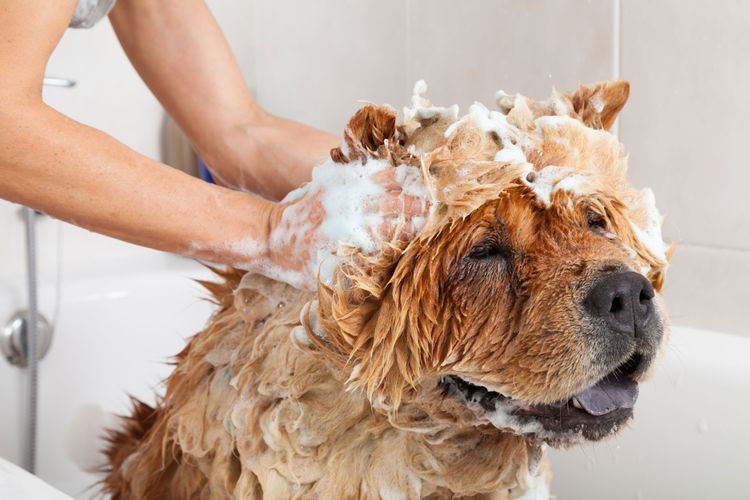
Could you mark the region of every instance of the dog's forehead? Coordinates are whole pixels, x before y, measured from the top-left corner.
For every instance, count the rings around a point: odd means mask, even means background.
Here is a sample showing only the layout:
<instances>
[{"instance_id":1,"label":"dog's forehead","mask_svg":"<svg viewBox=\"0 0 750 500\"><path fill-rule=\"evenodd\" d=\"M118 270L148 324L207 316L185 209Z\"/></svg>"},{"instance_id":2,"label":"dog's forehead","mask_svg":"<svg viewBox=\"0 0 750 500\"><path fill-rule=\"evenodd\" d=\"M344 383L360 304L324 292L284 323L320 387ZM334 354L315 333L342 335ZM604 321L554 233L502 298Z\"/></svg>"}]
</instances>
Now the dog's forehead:
<instances>
[{"instance_id":1,"label":"dog's forehead","mask_svg":"<svg viewBox=\"0 0 750 500\"><path fill-rule=\"evenodd\" d=\"M435 107L423 96L426 86L421 83L416 86L411 108L405 108L401 129L405 135L405 143L412 154L420 158L425 183L436 207L432 219L432 228L438 228L450 219L465 216L489 201L508 194L531 198L536 209L560 214L567 211L571 216L590 204L615 222L618 236L628 251L644 262L641 272L654 276L662 274L668 263L669 246L661 238L661 216L656 209L651 190L634 190L626 180L627 158L618 138L606 130L589 127L572 112L570 99L557 92L547 101L535 101L519 95L498 94L499 111L491 110L479 103L472 104L467 114L459 117L457 106Z\"/></svg>"}]
</instances>

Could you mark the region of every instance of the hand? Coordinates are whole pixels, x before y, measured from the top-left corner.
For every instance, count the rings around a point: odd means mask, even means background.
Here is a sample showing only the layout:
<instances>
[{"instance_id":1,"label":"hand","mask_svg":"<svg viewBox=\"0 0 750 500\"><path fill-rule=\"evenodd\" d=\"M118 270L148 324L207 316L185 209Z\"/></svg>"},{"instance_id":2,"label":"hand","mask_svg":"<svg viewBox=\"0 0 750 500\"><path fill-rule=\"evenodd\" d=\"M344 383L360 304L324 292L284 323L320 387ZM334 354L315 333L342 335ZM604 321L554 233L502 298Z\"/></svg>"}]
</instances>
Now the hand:
<instances>
[{"instance_id":1,"label":"hand","mask_svg":"<svg viewBox=\"0 0 750 500\"><path fill-rule=\"evenodd\" d=\"M406 242L414 238L424 225L430 206L419 168L403 165L395 167L384 161L372 160L363 165L344 165L328 162L315 168L311 182L292 192L277 206L277 214L271 228L268 245L268 264L263 272L270 277L287 282L298 288L312 290L316 288L319 269L322 281L328 282L342 249L356 250L370 256L377 254L384 242Z\"/></svg>"}]
</instances>

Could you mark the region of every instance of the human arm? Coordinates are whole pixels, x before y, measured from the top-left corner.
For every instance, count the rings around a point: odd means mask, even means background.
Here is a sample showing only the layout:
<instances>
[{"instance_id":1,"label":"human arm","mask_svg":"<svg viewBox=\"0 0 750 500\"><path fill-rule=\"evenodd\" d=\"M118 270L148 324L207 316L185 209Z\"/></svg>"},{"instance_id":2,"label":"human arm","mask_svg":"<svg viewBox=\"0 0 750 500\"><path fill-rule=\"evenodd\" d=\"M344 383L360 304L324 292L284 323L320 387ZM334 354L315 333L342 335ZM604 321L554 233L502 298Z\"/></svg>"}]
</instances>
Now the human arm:
<instances>
[{"instance_id":1,"label":"human arm","mask_svg":"<svg viewBox=\"0 0 750 500\"><path fill-rule=\"evenodd\" d=\"M136 69L158 99L187 135L194 147L222 183L261 194L272 199L280 199L289 191L309 180L312 166L328 155L330 149L338 145L338 137L302 124L271 115L260 107L250 92L224 36L203 0L119 0L110 14L110 20L125 51Z\"/></svg>"},{"instance_id":2,"label":"human arm","mask_svg":"<svg viewBox=\"0 0 750 500\"><path fill-rule=\"evenodd\" d=\"M53 9L43 0L4 1L0 7L4 24L3 35L0 39L0 67L11 69L0 73L0 197L31 206L53 216L92 230L138 244L221 263L246 262L248 257L226 242L251 237L262 243L266 241L275 209L273 203L242 193L207 184L139 154L99 131L70 119L46 105L41 98L41 86L48 58L66 28L75 4L74 0L60 1ZM268 250L261 243L255 251L262 255Z\"/></svg>"}]
</instances>

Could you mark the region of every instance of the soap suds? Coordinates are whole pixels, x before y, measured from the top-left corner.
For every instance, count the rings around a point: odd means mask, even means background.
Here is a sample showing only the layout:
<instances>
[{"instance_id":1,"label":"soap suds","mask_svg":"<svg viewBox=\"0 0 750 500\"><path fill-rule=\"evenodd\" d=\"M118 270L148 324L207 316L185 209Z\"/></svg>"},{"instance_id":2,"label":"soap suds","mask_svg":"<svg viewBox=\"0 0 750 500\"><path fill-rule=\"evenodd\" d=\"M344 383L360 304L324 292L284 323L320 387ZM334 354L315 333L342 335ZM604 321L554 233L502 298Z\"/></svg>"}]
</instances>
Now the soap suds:
<instances>
[{"instance_id":1,"label":"soap suds","mask_svg":"<svg viewBox=\"0 0 750 500\"><path fill-rule=\"evenodd\" d=\"M495 427L499 429L509 429L520 435L531 434L538 434L542 432L543 428L541 423L537 421L530 421L524 422L514 415L516 408L513 404L505 401L497 401L495 407L494 411L485 413L487 420Z\"/></svg>"},{"instance_id":2,"label":"soap suds","mask_svg":"<svg viewBox=\"0 0 750 500\"><path fill-rule=\"evenodd\" d=\"M529 473L526 477L526 491L520 496L515 498L518 500L550 500L550 492L546 478L543 473L535 474Z\"/></svg>"},{"instance_id":3,"label":"soap suds","mask_svg":"<svg viewBox=\"0 0 750 500\"><path fill-rule=\"evenodd\" d=\"M568 116L572 111L570 104L562 99L556 92L555 94L549 101L555 114L562 116Z\"/></svg>"},{"instance_id":4,"label":"soap suds","mask_svg":"<svg viewBox=\"0 0 750 500\"><path fill-rule=\"evenodd\" d=\"M309 347L313 345L310 339L307 334L306 330L303 325L298 325L290 330L290 334L295 342L299 344L304 346Z\"/></svg>"},{"instance_id":5,"label":"soap suds","mask_svg":"<svg viewBox=\"0 0 750 500\"><path fill-rule=\"evenodd\" d=\"M590 104L594 107L594 109L597 113L601 113L603 111L604 107L604 103L602 99L601 93L598 92L592 96L589 100Z\"/></svg>"},{"instance_id":6,"label":"soap suds","mask_svg":"<svg viewBox=\"0 0 750 500\"><path fill-rule=\"evenodd\" d=\"M237 263L238 267L251 267L267 277L289 283L298 288L314 290L317 284L318 272L323 283L330 284L334 273L343 258L355 251L371 256L380 251L383 228L389 225L396 226L404 221L403 213L394 219L392 214L384 214L381 206L384 201L391 200L403 209L405 196L426 200L427 193L419 168L407 165L392 166L388 160L370 159L365 162L342 165L329 160L315 167L310 182L288 194L281 203L287 205L278 224L272 231L268 245L273 253L301 256L306 249L310 257L300 268L291 270L276 264L263 255L263 245L251 238L225 243L234 254L242 256L245 261ZM400 194L388 193L381 178L390 169L394 169L393 181L402 188ZM425 223L425 217L414 217L411 228L417 233Z\"/></svg>"},{"instance_id":7,"label":"soap suds","mask_svg":"<svg viewBox=\"0 0 750 500\"><path fill-rule=\"evenodd\" d=\"M226 247L239 258L236 267L250 268L271 278L289 283L296 287L311 290L316 289L318 274L323 282L330 284L336 269L353 254L375 255L381 250L385 231L408 227L412 236L424 228L436 207L434 200L449 199L454 184L441 185L442 193L435 192L435 183L424 180L430 175L425 163L426 152L411 143L407 151L420 158L421 168L408 165L393 165L390 160L374 159L342 165L329 160L314 168L311 182L290 192L282 201L286 206L278 226L272 230L267 253L265 245L251 238L226 243ZM555 192L566 192L573 196L585 196L595 192L598 187L591 173L566 166L549 165L537 171L529 161L546 141L557 143L572 155L570 166L580 161L584 154L574 146L570 134L583 134L591 140L611 139L608 132L587 127L579 120L570 116L571 106L564 94L556 93L542 104L557 115L538 117L519 126L518 116L533 117L531 102L524 96L497 91L495 98L501 111L491 111L480 103L474 103L466 114L459 118L457 105L446 107L434 106L425 96L427 84L421 79L414 86L410 107L403 108L404 123L413 122L410 126L426 128L439 121L442 125L438 129L448 140L464 126L476 127L499 146L492 158L496 163L520 165L520 181L529 188L544 207L551 207ZM647 189L641 199L647 216L643 226L630 221L635 234L656 258L666 261L668 246L661 237L661 218L655 206L652 192ZM429 212L411 217L409 226L402 209L409 198L430 201ZM400 187L400 194L387 191L382 176L388 168L393 171L391 177ZM471 178L475 171L471 164L457 165L456 179ZM270 262L269 255L289 255L286 265ZM591 100L591 105L598 111L605 106L601 95L597 94ZM205 255L210 253L194 244L188 253ZM342 153L348 157L350 146L345 141L341 146ZM389 209L383 207L392 201Z\"/></svg>"},{"instance_id":8,"label":"soap suds","mask_svg":"<svg viewBox=\"0 0 750 500\"><path fill-rule=\"evenodd\" d=\"M321 281L330 284L334 273L343 258L357 251L367 255L373 255L380 251L384 229L403 226L407 220L403 212L408 197L426 202L429 196L419 167L404 165L393 166L388 160L370 159L363 163L359 162L342 165L329 160L315 167L310 182L290 192L280 203L286 207L277 226L273 228L267 246L252 237L224 242L222 248L211 248L193 242L184 253L194 256L201 256L225 253L228 249L235 257L234 267L250 269L272 279L285 282L300 289L315 290L319 271ZM297 265L280 265L269 258L269 254L289 256L289 262L300 261L307 255L307 261ZM410 233L418 233L426 223L426 216L416 216L411 219ZM388 192L386 186L392 190L394 184L400 187L400 192ZM384 203L389 206L385 214ZM388 170L394 170L390 176Z\"/></svg>"},{"instance_id":9,"label":"soap suds","mask_svg":"<svg viewBox=\"0 0 750 500\"><path fill-rule=\"evenodd\" d=\"M463 125L470 120L481 130L486 134L492 134L498 138L501 143L502 147L496 154L494 160L499 162L518 163L527 163L528 161L524 152L518 144L523 140L517 129L508 123L506 115L497 111L490 111L482 103L476 102L469 109L469 113L451 125L445 132L445 137L449 139Z\"/></svg>"},{"instance_id":10,"label":"soap suds","mask_svg":"<svg viewBox=\"0 0 750 500\"><path fill-rule=\"evenodd\" d=\"M412 106L403 108L404 121L414 120L421 123L422 122L443 119L448 119L453 122L458 118L459 106L455 104L449 107L445 107L433 106L424 96L428 88L425 80L418 80L413 87Z\"/></svg>"},{"instance_id":11,"label":"soap suds","mask_svg":"<svg viewBox=\"0 0 750 500\"><path fill-rule=\"evenodd\" d=\"M551 207L551 202L552 194L557 191L565 191L575 195L583 195L589 192L588 178L583 174L577 173L574 169L567 167L563 167L550 165L535 173L531 181L527 175L521 177L522 182L534 192L538 200L542 202L546 207Z\"/></svg>"},{"instance_id":12,"label":"soap suds","mask_svg":"<svg viewBox=\"0 0 750 500\"><path fill-rule=\"evenodd\" d=\"M642 195L642 203L646 213L646 219L644 227L640 227L631 220L631 225L636 235L641 242L647 249L651 253L660 260L666 262L669 245L665 243L662 237L662 217L656 208L654 195L652 189L646 188L641 191Z\"/></svg>"}]
</instances>

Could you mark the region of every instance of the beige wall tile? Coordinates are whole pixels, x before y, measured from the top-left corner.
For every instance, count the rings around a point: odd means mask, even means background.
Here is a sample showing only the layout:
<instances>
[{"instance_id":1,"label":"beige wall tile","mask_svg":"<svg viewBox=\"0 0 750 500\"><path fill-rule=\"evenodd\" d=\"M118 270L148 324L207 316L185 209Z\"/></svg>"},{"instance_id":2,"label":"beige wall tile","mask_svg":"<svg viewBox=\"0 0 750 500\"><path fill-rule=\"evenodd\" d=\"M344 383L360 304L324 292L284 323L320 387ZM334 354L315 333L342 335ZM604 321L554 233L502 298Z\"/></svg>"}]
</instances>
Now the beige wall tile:
<instances>
[{"instance_id":1,"label":"beige wall tile","mask_svg":"<svg viewBox=\"0 0 750 500\"><path fill-rule=\"evenodd\" d=\"M500 88L510 93L518 92L537 98L550 96L553 85L562 90L572 90L578 83L610 79L612 75L613 34L613 3L608 1L564 0L552 2L537 0L479 0L468 2L449 0L412 0L410 12L410 81L424 78L431 87L427 97L440 104L457 102L463 110L475 100L494 106L494 92Z\"/></svg>"},{"instance_id":2,"label":"beige wall tile","mask_svg":"<svg viewBox=\"0 0 750 500\"><path fill-rule=\"evenodd\" d=\"M46 73L53 76L67 77L78 81L73 89L45 88L44 97L46 102L66 115L105 132L137 151L152 158L159 159L161 155L161 130L164 117L163 109L140 78L124 54L108 20L104 19L93 28L86 30L67 30L51 57ZM243 74L251 85L254 72L253 38L248 27L252 21L252 3L245 0L209 0L209 5L218 21L237 59Z\"/></svg>"},{"instance_id":3,"label":"beige wall tile","mask_svg":"<svg viewBox=\"0 0 750 500\"><path fill-rule=\"evenodd\" d=\"M25 236L23 223L19 213L20 206L0 199L0 235L0 255L2 259L0 263L0 289L15 289L24 285L25 261ZM4 321L8 318L2 317L8 312L0 310L0 321Z\"/></svg>"},{"instance_id":4,"label":"beige wall tile","mask_svg":"<svg viewBox=\"0 0 750 500\"><path fill-rule=\"evenodd\" d=\"M677 247L667 277L664 294L672 324L690 326L750 336L750 317L748 313L748 301L750 301L750 251L741 251L685 245Z\"/></svg>"},{"instance_id":5,"label":"beige wall tile","mask_svg":"<svg viewBox=\"0 0 750 500\"><path fill-rule=\"evenodd\" d=\"M255 38L251 30L255 15L254 2L250 0L206 0L208 5L221 28L236 58L246 82L251 88L255 86Z\"/></svg>"},{"instance_id":6,"label":"beige wall tile","mask_svg":"<svg viewBox=\"0 0 750 500\"><path fill-rule=\"evenodd\" d=\"M733 248L750 249L750 164L750 129L746 118L750 115L750 65L747 61L750 50L747 21L750 16L750 3L727 0L707 2L675 0L628 0L622 2L622 76L632 81L631 99L621 119L621 136L630 153L632 177L637 184L653 186L661 210L666 216L665 230L668 237L688 243Z\"/></svg>"},{"instance_id":7,"label":"beige wall tile","mask_svg":"<svg viewBox=\"0 0 750 500\"><path fill-rule=\"evenodd\" d=\"M401 0L370 0L364 1L324 0L313 2L301 0L285 0L281 1L259 0L256 4L256 16L254 28L258 48L256 66L256 92L260 103L273 113L300 120L336 133L341 133L352 113L362 105L358 100L386 103L399 107L406 102L411 90L405 85L406 57L406 31L405 2Z\"/></svg>"},{"instance_id":8,"label":"beige wall tile","mask_svg":"<svg viewBox=\"0 0 750 500\"><path fill-rule=\"evenodd\" d=\"M71 78L77 82L75 88L65 89L51 87L44 90L44 98L47 103L67 116L105 132L126 145L147 156L158 159L160 155L160 131L163 118L163 110L136 72L123 52L109 22L105 19L89 30L67 30L50 58L46 71L48 75Z\"/></svg>"}]
</instances>

